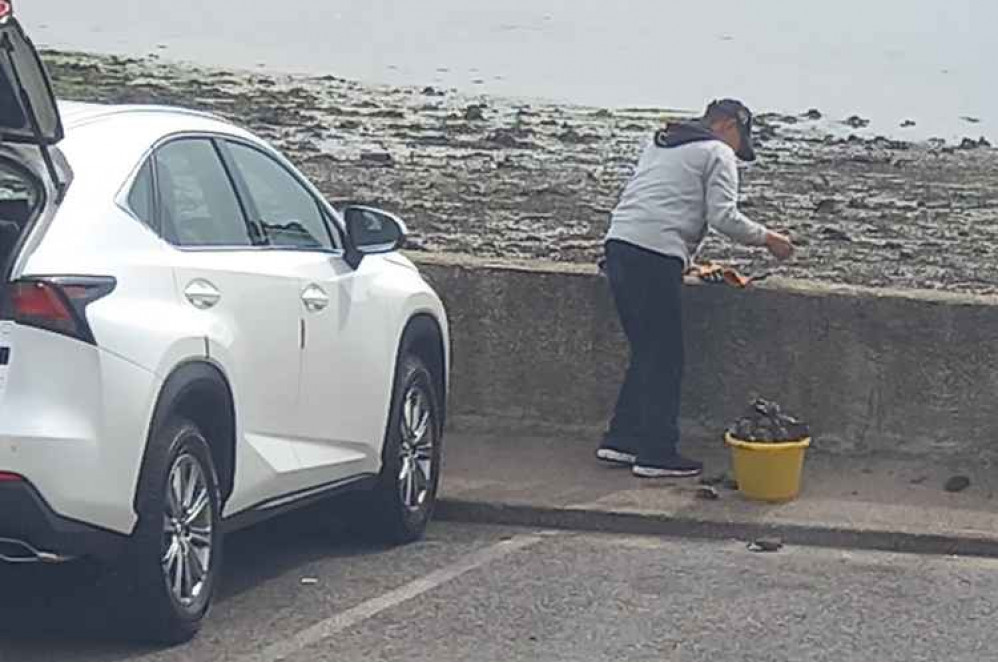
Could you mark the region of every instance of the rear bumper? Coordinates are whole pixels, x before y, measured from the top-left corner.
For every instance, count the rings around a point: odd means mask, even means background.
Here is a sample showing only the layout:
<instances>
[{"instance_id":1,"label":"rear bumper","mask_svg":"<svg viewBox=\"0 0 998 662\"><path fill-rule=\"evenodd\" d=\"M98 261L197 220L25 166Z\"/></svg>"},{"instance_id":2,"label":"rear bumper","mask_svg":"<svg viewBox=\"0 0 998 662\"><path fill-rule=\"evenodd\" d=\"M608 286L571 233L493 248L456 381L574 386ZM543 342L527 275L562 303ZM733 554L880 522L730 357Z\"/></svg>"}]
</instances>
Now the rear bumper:
<instances>
[{"instance_id":1,"label":"rear bumper","mask_svg":"<svg viewBox=\"0 0 998 662\"><path fill-rule=\"evenodd\" d=\"M23 476L54 513L65 519L129 536L135 525L134 494L152 410L160 382L154 374L100 348L31 327L16 326L9 332L10 358L5 382L0 385L0 470Z\"/></svg>"},{"instance_id":2,"label":"rear bumper","mask_svg":"<svg viewBox=\"0 0 998 662\"><path fill-rule=\"evenodd\" d=\"M27 544L33 549L46 554L64 557L92 557L109 560L119 554L128 537L123 535L74 521L57 515L28 481L0 482L0 538Z\"/></svg>"}]
</instances>

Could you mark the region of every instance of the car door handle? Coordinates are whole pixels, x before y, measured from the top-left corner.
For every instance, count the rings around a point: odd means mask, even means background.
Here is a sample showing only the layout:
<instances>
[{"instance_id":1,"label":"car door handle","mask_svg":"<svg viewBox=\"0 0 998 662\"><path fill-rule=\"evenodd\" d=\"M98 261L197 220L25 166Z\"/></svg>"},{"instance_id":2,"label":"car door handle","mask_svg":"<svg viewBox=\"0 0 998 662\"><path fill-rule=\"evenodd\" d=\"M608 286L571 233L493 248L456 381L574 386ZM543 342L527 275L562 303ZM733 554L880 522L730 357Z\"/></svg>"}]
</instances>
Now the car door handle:
<instances>
[{"instance_id":1,"label":"car door handle","mask_svg":"<svg viewBox=\"0 0 998 662\"><path fill-rule=\"evenodd\" d=\"M318 286L313 284L309 286L302 292L301 299L307 310L311 312L317 312L326 308L329 304L330 300L327 294Z\"/></svg>"},{"instance_id":2,"label":"car door handle","mask_svg":"<svg viewBox=\"0 0 998 662\"><path fill-rule=\"evenodd\" d=\"M184 294L188 301L196 308L203 310L211 308L221 300L221 294L210 282L200 279L191 282L185 289Z\"/></svg>"}]
</instances>

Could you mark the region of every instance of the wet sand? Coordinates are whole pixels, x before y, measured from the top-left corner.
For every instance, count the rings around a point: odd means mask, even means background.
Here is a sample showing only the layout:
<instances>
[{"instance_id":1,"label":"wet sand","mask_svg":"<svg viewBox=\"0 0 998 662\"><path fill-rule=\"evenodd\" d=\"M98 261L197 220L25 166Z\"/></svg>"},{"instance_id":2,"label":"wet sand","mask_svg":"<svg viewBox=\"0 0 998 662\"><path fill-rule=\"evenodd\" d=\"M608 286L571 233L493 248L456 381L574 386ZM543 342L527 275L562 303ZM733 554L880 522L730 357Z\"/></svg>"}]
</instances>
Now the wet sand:
<instances>
[{"instance_id":1,"label":"wet sand","mask_svg":"<svg viewBox=\"0 0 998 662\"><path fill-rule=\"evenodd\" d=\"M447 89L366 85L333 77L280 76L164 63L154 58L128 58L48 51L44 55L62 98L96 102L177 104L217 112L263 135L294 158L331 199L365 201L400 213L409 223L415 250L470 253L481 256L592 262L597 258L610 211L644 141L664 121L679 114L667 109L611 109L518 101L492 96L472 96ZM961 144L906 142L863 135L861 117L848 126L838 118L801 115L761 115L759 124L760 160L743 171L743 210L758 220L790 232L802 248L791 262L778 265L759 250L739 248L716 236L708 240L701 257L733 264L751 274L770 270L779 275L843 283L998 294L998 269L993 268L998 245L998 151L969 138Z\"/></svg>"}]
</instances>

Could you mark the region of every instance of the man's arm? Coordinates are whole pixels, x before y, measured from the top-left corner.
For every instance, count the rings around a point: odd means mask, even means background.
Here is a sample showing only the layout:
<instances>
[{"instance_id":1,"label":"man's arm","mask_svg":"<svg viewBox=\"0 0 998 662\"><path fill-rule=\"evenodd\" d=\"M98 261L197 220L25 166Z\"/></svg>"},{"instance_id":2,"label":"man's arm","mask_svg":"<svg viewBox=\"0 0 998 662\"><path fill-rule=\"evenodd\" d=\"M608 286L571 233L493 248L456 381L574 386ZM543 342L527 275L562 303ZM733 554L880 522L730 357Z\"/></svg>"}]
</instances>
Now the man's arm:
<instances>
[{"instance_id":1,"label":"man's arm","mask_svg":"<svg viewBox=\"0 0 998 662\"><path fill-rule=\"evenodd\" d=\"M784 235L769 230L764 226L751 220L739 211L737 206L738 186L738 171L733 153L722 150L720 154L714 155L706 175L706 212L708 226L737 242L754 246L764 246L776 257L782 260L789 258L793 251L793 246L789 238Z\"/></svg>"},{"instance_id":2,"label":"man's arm","mask_svg":"<svg viewBox=\"0 0 998 662\"><path fill-rule=\"evenodd\" d=\"M713 155L707 169L705 186L706 210L707 224L713 229L739 243L755 246L765 246L768 230L762 225L753 221L740 212L737 206L738 190L738 172L733 153L722 150Z\"/></svg>"}]
</instances>

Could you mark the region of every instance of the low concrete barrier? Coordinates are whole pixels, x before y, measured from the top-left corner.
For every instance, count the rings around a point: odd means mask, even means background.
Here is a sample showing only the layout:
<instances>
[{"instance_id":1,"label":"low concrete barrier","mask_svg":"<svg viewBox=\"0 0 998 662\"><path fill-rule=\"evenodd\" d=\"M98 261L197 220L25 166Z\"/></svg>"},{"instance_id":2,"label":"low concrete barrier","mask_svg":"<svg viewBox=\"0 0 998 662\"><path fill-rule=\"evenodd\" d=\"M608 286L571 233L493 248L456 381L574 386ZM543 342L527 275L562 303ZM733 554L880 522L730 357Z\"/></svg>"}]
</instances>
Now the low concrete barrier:
<instances>
[{"instance_id":1,"label":"low concrete barrier","mask_svg":"<svg viewBox=\"0 0 998 662\"><path fill-rule=\"evenodd\" d=\"M756 394L776 399L812 422L818 447L840 452L998 456L998 298L923 292L891 291L776 280L743 292L721 285L688 286L684 294L687 359L682 418L688 430L718 435ZM451 317L454 353L451 411L457 423L473 421L509 428L534 427L571 428L595 441L612 407L626 361L626 350L606 281L589 265L517 264L451 256L416 254L412 257L444 298Z\"/></svg>"}]
</instances>

